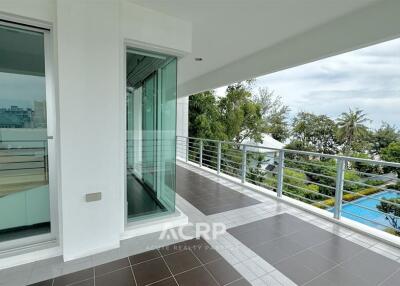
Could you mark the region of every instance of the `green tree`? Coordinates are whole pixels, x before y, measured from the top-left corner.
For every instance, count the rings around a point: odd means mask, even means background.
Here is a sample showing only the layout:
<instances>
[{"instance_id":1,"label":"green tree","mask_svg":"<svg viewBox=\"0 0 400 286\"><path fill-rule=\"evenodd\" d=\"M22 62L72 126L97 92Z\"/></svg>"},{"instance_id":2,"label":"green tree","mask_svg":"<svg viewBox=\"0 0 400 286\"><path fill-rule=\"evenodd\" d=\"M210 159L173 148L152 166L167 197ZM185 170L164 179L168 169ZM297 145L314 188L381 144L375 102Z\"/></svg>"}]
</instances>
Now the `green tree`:
<instances>
[{"instance_id":1,"label":"green tree","mask_svg":"<svg viewBox=\"0 0 400 286\"><path fill-rule=\"evenodd\" d=\"M382 149L381 152L381 158L386 161L400 163L400 141L396 141L398 142L394 142L390 143L388 147ZM386 167L385 166L385 171L395 171L400 177L400 168Z\"/></svg>"},{"instance_id":2,"label":"green tree","mask_svg":"<svg viewBox=\"0 0 400 286\"><path fill-rule=\"evenodd\" d=\"M385 122L383 122L380 128L374 131L372 135L370 136L371 148L371 153L375 155L381 154L381 150L389 146L390 143L395 142L400 140L400 135L397 129L393 126Z\"/></svg>"},{"instance_id":3,"label":"green tree","mask_svg":"<svg viewBox=\"0 0 400 286\"><path fill-rule=\"evenodd\" d=\"M328 154L334 154L337 150L337 139L336 135L337 131L337 127L334 121L325 115L316 115L312 113L301 112L293 119L292 128L292 134L293 140L290 147L296 146L296 149L320 152Z\"/></svg>"},{"instance_id":4,"label":"green tree","mask_svg":"<svg viewBox=\"0 0 400 286\"><path fill-rule=\"evenodd\" d=\"M351 162L352 168L361 172L368 173L378 174L382 173L382 169L381 166L368 163L358 162L354 161L356 162ZM352 157L363 159L372 159L371 156L371 155L364 153L356 153L352 154Z\"/></svg>"},{"instance_id":5,"label":"green tree","mask_svg":"<svg viewBox=\"0 0 400 286\"><path fill-rule=\"evenodd\" d=\"M252 94L247 84L237 83L237 84L231 85L227 87L227 92L226 96L220 99L218 103L218 107L220 114L220 122L223 127L228 140L241 143L246 139L251 139L257 142L262 142L262 135L265 131L265 125L262 116L262 109L261 105L253 101L252 100Z\"/></svg>"},{"instance_id":6,"label":"green tree","mask_svg":"<svg viewBox=\"0 0 400 286\"><path fill-rule=\"evenodd\" d=\"M381 202L377 205L377 209L382 212L386 214L385 218L394 229L394 233L397 235L400 235L400 226L399 222L400 212L400 207L397 205L400 205L400 198L395 198L389 199L383 198Z\"/></svg>"},{"instance_id":7,"label":"green tree","mask_svg":"<svg viewBox=\"0 0 400 286\"><path fill-rule=\"evenodd\" d=\"M347 154L352 151L363 151L361 146L365 146L364 142L365 136L368 132L368 127L364 124L370 121L362 110L356 109L354 112L351 108L348 112L343 112L337 121L338 127L338 138L342 141L343 145L343 153Z\"/></svg>"},{"instance_id":8,"label":"green tree","mask_svg":"<svg viewBox=\"0 0 400 286\"><path fill-rule=\"evenodd\" d=\"M197 138L205 138L219 140L226 140L227 138L224 132L224 128L221 123L219 119L219 112L217 100L214 91L207 91L202 93L201 93L190 96L189 105L189 136Z\"/></svg>"},{"instance_id":9,"label":"green tree","mask_svg":"<svg viewBox=\"0 0 400 286\"><path fill-rule=\"evenodd\" d=\"M288 106L284 105L280 96L275 96L273 91L269 91L268 88L260 88L257 94L253 95L253 100L258 103L262 106L262 113L263 117L266 127L266 132L270 134L273 138L279 141L283 142L289 138L290 134L290 130L288 122L288 118L290 110Z\"/></svg>"}]
</instances>

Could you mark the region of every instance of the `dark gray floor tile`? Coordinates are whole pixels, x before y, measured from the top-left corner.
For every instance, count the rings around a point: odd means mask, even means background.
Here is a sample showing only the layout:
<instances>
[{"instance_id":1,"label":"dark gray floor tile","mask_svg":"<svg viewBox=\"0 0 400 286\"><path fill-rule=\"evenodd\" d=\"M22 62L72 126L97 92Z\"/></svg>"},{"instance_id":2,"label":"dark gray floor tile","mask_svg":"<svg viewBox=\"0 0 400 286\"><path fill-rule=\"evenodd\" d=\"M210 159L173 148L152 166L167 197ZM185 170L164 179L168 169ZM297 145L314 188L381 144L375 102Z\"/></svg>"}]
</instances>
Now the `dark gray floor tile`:
<instances>
[{"instance_id":1,"label":"dark gray floor tile","mask_svg":"<svg viewBox=\"0 0 400 286\"><path fill-rule=\"evenodd\" d=\"M159 249L160 253L164 256L186 250L191 250L189 249L204 247L204 240L197 238L189 240L188 240L177 243L163 247Z\"/></svg>"},{"instance_id":2,"label":"dark gray floor tile","mask_svg":"<svg viewBox=\"0 0 400 286\"><path fill-rule=\"evenodd\" d=\"M251 286L251 285L248 281L243 278L244 279L240 279L234 282L229 284L229 286Z\"/></svg>"},{"instance_id":3,"label":"dark gray floor tile","mask_svg":"<svg viewBox=\"0 0 400 286\"><path fill-rule=\"evenodd\" d=\"M96 286L135 286L135 281L130 267L126 268L125 268L103 275L95 278L95 282Z\"/></svg>"},{"instance_id":4,"label":"dark gray floor tile","mask_svg":"<svg viewBox=\"0 0 400 286\"><path fill-rule=\"evenodd\" d=\"M335 285L346 286L369 286L376 285L371 282L367 280L361 278L355 275L343 268L339 266L338 266L333 269L320 276L321 279L329 281Z\"/></svg>"},{"instance_id":5,"label":"dark gray floor tile","mask_svg":"<svg viewBox=\"0 0 400 286\"><path fill-rule=\"evenodd\" d=\"M194 269L175 276L175 278L180 286L218 286L218 285L214 280L210 274L206 271L204 267L199 267Z\"/></svg>"},{"instance_id":6,"label":"dark gray floor tile","mask_svg":"<svg viewBox=\"0 0 400 286\"><path fill-rule=\"evenodd\" d=\"M130 266L130 263L128 258L124 258L122 259L117 260L104 264L100 265L95 267L95 275L98 276L103 275L116 270L128 267Z\"/></svg>"},{"instance_id":7,"label":"dark gray floor tile","mask_svg":"<svg viewBox=\"0 0 400 286\"><path fill-rule=\"evenodd\" d=\"M306 248L312 247L327 241L336 237L334 234L330 233L327 231L319 229L306 229L289 235L288 237L293 240L297 243Z\"/></svg>"},{"instance_id":8,"label":"dark gray floor tile","mask_svg":"<svg viewBox=\"0 0 400 286\"><path fill-rule=\"evenodd\" d=\"M394 261L383 256L368 250L367 250L347 261L341 265L344 268L352 273L370 281L376 284L380 283L399 269L400 264ZM400 285L400 280L398 282Z\"/></svg>"},{"instance_id":9,"label":"dark gray floor tile","mask_svg":"<svg viewBox=\"0 0 400 286\"><path fill-rule=\"evenodd\" d=\"M177 283L176 283L174 278L168 278L163 280L162 280L153 284L150 285L152 286L177 286Z\"/></svg>"},{"instance_id":10,"label":"dark gray floor tile","mask_svg":"<svg viewBox=\"0 0 400 286\"><path fill-rule=\"evenodd\" d=\"M30 286L52 286L53 280L54 279L50 279L50 280L43 281L33 284L27 285Z\"/></svg>"},{"instance_id":11,"label":"dark gray floor tile","mask_svg":"<svg viewBox=\"0 0 400 286\"><path fill-rule=\"evenodd\" d=\"M219 284L220 285L224 285L242 278L242 277L228 262L223 259L221 259L216 261L205 265L205 266Z\"/></svg>"},{"instance_id":12,"label":"dark gray floor tile","mask_svg":"<svg viewBox=\"0 0 400 286\"><path fill-rule=\"evenodd\" d=\"M92 268L88 268L90 269L87 269L68 274L55 278L54 281L53 286L64 286L73 283L89 279L94 277L94 269Z\"/></svg>"},{"instance_id":13,"label":"dark gray floor tile","mask_svg":"<svg viewBox=\"0 0 400 286\"><path fill-rule=\"evenodd\" d=\"M252 250L265 260L271 264L275 264L289 257L291 255L281 250L283 249L279 248L272 243L267 243L258 246L254 248L252 248Z\"/></svg>"},{"instance_id":14,"label":"dark gray floor tile","mask_svg":"<svg viewBox=\"0 0 400 286\"><path fill-rule=\"evenodd\" d=\"M208 263L222 258L222 256L206 242L202 242L204 243L198 247L192 247L192 251L195 255L201 262L201 263L206 264Z\"/></svg>"},{"instance_id":15,"label":"dark gray floor tile","mask_svg":"<svg viewBox=\"0 0 400 286\"><path fill-rule=\"evenodd\" d=\"M197 267L201 265L200 261L196 258L190 250L187 250L180 252L169 255L164 257L165 261L174 275L193 268Z\"/></svg>"},{"instance_id":16,"label":"dark gray floor tile","mask_svg":"<svg viewBox=\"0 0 400 286\"><path fill-rule=\"evenodd\" d=\"M345 261L356 255L365 249L362 247L341 237L336 237L332 239L311 248L312 251L330 260L340 263Z\"/></svg>"},{"instance_id":17,"label":"dark gray floor tile","mask_svg":"<svg viewBox=\"0 0 400 286\"><path fill-rule=\"evenodd\" d=\"M177 170L177 187L176 189L177 193L206 215L209 215L256 204L260 203L260 202L236 191L228 188L201 175L195 173L177 165L176 172Z\"/></svg>"},{"instance_id":18,"label":"dark gray floor tile","mask_svg":"<svg viewBox=\"0 0 400 286\"><path fill-rule=\"evenodd\" d=\"M240 241L247 246L256 246L273 240L278 238L282 236L282 235L274 231L264 231L266 230L256 228L251 231L246 232L242 232L232 235Z\"/></svg>"},{"instance_id":19,"label":"dark gray floor tile","mask_svg":"<svg viewBox=\"0 0 400 286\"><path fill-rule=\"evenodd\" d=\"M386 279L380 286L389 286L398 285L400 280L400 270L398 271Z\"/></svg>"},{"instance_id":20,"label":"dark gray floor tile","mask_svg":"<svg viewBox=\"0 0 400 286\"><path fill-rule=\"evenodd\" d=\"M316 277L316 278L305 284L303 285L306 286L342 286L337 284L336 284L330 281L320 277Z\"/></svg>"},{"instance_id":21,"label":"dark gray floor tile","mask_svg":"<svg viewBox=\"0 0 400 286\"><path fill-rule=\"evenodd\" d=\"M95 284L94 279L89 279L87 280L86 280L79 282L71 284L68 284L68 286L94 286ZM118 284L114 285L117 286L118 286ZM126 286L128 286L127 284Z\"/></svg>"},{"instance_id":22,"label":"dark gray floor tile","mask_svg":"<svg viewBox=\"0 0 400 286\"><path fill-rule=\"evenodd\" d=\"M334 267L338 264L325 258L309 250L305 250L289 258L297 263L300 264L317 273L321 273L325 272L330 269L334 268Z\"/></svg>"},{"instance_id":23,"label":"dark gray floor tile","mask_svg":"<svg viewBox=\"0 0 400 286\"><path fill-rule=\"evenodd\" d=\"M318 276L318 273L311 270L306 267L302 264L299 264L298 261L294 260L295 259L288 258L277 264L276 263L276 268L287 277L297 284L302 285L307 282Z\"/></svg>"},{"instance_id":24,"label":"dark gray floor tile","mask_svg":"<svg viewBox=\"0 0 400 286\"><path fill-rule=\"evenodd\" d=\"M171 275L163 259L161 258L157 258L149 261L133 265L132 267L138 286L142 286L161 280L171 276Z\"/></svg>"},{"instance_id":25,"label":"dark gray floor tile","mask_svg":"<svg viewBox=\"0 0 400 286\"><path fill-rule=\"evenodd\" d=\"M281 237L274 240L269 243L273 243L277 246L285 250L288 254L293 255L305 249L305 247L299 244L294 240L286 236L285 237Z\"/></svg>"},{"instance_id":26,"label":"dark gray floor tile","mask_svg":"<svg viewBox=\"0 0 400 286\"><path fill-rule=\"evenodd\" d=\"M134 255L129 257L130 262L132 265L143 262L160 257L161 256L158 250L156 249L154 250L147 251L139 254Z\"/></svg>"}]
</instances>

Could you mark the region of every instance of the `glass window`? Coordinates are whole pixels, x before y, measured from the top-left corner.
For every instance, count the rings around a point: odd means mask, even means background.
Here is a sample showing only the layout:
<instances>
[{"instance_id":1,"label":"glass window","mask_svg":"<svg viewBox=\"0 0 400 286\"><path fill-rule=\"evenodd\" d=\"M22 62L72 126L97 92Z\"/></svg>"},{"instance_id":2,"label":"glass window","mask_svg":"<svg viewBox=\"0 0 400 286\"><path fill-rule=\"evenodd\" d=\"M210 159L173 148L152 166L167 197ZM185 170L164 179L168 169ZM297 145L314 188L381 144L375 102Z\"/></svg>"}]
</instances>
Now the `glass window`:
<instances>
[{"instance_id":1,"label":"glass window","mask_svg":"<svg viewBox=\"0 0 400 286\"><path fill-rule=\"evenodd\" d=\"M46 92L45 69L44 34L12 27L0 26L0 242L33 235L46 233L50 231L50 216L47 138Z\"/></svg>"}]
</instances>

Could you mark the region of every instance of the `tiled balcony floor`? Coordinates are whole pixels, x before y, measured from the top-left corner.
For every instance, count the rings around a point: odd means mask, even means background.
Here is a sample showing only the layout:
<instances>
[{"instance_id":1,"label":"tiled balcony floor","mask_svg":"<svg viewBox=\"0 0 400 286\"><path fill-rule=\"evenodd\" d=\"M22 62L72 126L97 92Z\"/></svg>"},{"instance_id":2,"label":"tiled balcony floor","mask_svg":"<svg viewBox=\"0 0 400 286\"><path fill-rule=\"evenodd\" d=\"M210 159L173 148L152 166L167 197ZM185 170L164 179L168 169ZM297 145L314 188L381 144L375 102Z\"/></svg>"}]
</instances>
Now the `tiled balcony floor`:
<instances>
[{"instance_id":1,"label":"tiled balcony floor","mask_svg":"<svg viewBox=\"0 0 400 286\"><path fill-rule=\"evenodd\" d=\"M176 172L177 182L177 193L199 210L205 215L209 215L249 206L260 203L259 201L241 193L233 191L225 186L180 166L177 166Z\"/></svg>"},{"instance_id":2,"label":"tiled balcony floor","mask_svg":"<svg viewBox=\"0 0 400 286\"><path fill-rule=\"evenodd\" d=\"M393 285L383 281L400 270L400 264L343 238L286 213L229 229L228 232L298 285Z\"/></svg>"},{"instance_id":3,"label":"tiled balcony floor","mask_svg":"<svg viewBox=\"0 0 400 286\"><path fill-rule=\"evenodd\" d=\"M244 195L259 202L250 206L228 210L210 215L206 215L187 200L177 194L176 201L177 207L187 215L192 223L184 228L185 235L195 235L195 227L197 223L223 223L229 230L215 239L206 238L207 243L215 249L214 256L224 258L213 264L199 253L184 251L176 255L175 260L183 263L183 267L191 267L197 265L188 285L195 285L199 280L202 286L215 285L215 279L208 284L201 278L205 271L209 274L219 269L224 273L220 278L238 277L235 270L252 285L274 286L311 285L331 286L336 285L353 285L354 281L363 282L355 285L399 285L400 273L398 269L400 260L400 249L391 246L314 215L245 188L192 166L179 162L180 165L212 181L216 187L218 183L226 187L229 191ZM136 273L143 273L140 279L147 279L144 271L135 266L137 262L134 258L144 256L143 261L147 260L168 267L172 273L163 272L156 279L166 278L162 282L150 285L167 285L179 282L168 278L178 277L181 267L173 268L174 256L170 256L171 260L166 259L168 253L162 250L164 246L179 243L183 239L165 238L161 239L160 233L152 233L121 241L120 248L65 263L60 256L0 271L0 286L17 286L33 284L37 282L63 276L86 269L93 269L81 274L86 277L85 285L94 285L95 279L103 273L104 285L97 281L95 286L102 285L118 286L131 284L115 281L117 274L122 279L130 279ZM244 281L239 280L229 285L237 286ZM160 272L154 265L151 274ZM106 266L99 266L113 261L119 261ZM106 274L111 269L121 269L116 271ZM106 277L113 278L112 282L106 281ZM129 268L133 269L133 274L128 272ZM185 281L181 275L181 284ZM150 251L158 248L160 251ZM136 256L143 252L147 254Z\"/></svg>"},{"instance_id":4,"label":"tiled balcony floor","mask_svg":"<svg viewBox=\"0 0 400 286\"><path fill-rule=\"evenodd\" d=\"M144 286L148 285L159 286L216 286L220 285L241 286L251 285L220 255L207 242L202 239L194 239L190 240L116 260L108 263L75 272L52 279L33 284L30 286L64 286L68 285L81 286Z\"/></svg>"}]
</instances>

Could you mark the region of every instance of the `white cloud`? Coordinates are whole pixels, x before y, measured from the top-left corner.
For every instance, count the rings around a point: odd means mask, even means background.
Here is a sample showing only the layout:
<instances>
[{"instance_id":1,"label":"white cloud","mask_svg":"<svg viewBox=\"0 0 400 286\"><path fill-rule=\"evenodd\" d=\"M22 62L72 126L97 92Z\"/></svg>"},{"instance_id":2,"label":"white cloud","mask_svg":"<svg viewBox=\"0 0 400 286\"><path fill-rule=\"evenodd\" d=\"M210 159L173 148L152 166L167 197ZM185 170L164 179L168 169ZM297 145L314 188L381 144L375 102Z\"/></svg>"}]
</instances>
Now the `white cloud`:
<instances>
[{"instance_id":1,"label":"white cloud","mask_svg":"<svg viewBox=\"0 0 400 286\"><path fill-rule=\"evenodd\" d=\"M286 70L263 76L257 79L256 87L267 87L282 97L285 103L291 107L293 116L297 111L307 111L319 114L326 114L334 118L350 108L359 108L364 110L373 121L372 128L380 125L383 120L400 127L399 117L400 105L400 39L397 39L355 51L332 57Z\"/></svg>"}]
</instances>

